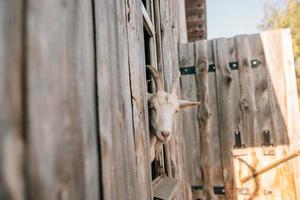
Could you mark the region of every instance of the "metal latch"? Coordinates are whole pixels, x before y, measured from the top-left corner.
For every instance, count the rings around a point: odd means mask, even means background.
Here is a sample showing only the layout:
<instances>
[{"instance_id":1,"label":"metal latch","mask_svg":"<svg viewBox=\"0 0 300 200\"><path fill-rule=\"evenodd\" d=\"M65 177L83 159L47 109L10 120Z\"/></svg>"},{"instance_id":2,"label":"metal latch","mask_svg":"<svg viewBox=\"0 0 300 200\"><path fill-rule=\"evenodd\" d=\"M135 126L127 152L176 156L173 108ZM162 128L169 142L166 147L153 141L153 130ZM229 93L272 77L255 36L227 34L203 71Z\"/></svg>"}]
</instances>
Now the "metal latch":
<instances>
[{"instance_id":1,"label":"metal latch","mask_svg":"<svg viewBox=\"0 0 300 200\"><path fill-rule=\"evenodd\" d=\"M213 189L214 194L219 195L225 195L225 187L223 186L214 186Z\"/></svg>"},{"instance_id":2,"label":"metal latch","mask_svg":"<svg viewBox=\"0 0 300 200\"><path fill-rule=\"evenodd\" d=\"M181 76L182 75L196 74L195 73L195 66L190 66L188 67L180 67Z\"/></svg>"},{"instance_id":3,"label":"metal latch","mask_svg":"<svg viewBox=\"0 0 300 200\"><path fill-rule=\"evenodd\" d=\"M241 135L240 131L235 131L235 143L234 148L245 148L245 144L242 144L241 139Z\"/></svg>"},{"instance_id":4,"label":"metal latch","mask_svg":"<svg viewBox=\"0 0 300 200\"><path fill-rule=\"evenodd\" d=\"M251 60L251 67L254 68L258 67L261 63L262 62L256 59L253 60Z\"/></svg>"},{"instance_id":5,"label":"metal latch","mask_svg":"<svg viewBox=\"0 0 300 200\"><path fill-rule=\"evenodd\" d=\"M203 186L195 185L193 185L192 188L192 193L193 199L203 199L204 195L203 190Z\"/></svg>"},{"instance_id":6,"label":"metal latch","mask_svg":"<svg viewBox=\"0 0 300 200\"><path fill-rule=\"evenodd\" d=\"M238 62L230 62L229 65L230 69L233 70L238 70Z\"/></svg>"},{"instance_id":7,"label":"metal latch","mask_svg":"<svg viewBox=\"0 0 300 200\"><path fill-rule=\"evenodd\" d=\"M271 140L270 131L268 130L264 130L263 133L263 137L264 143L262 144L264 155L275 155L275 150L272 143L271 144Z\"/></svg>"},{"instance_id":8,"label":"metal latch","mask_svg":"<svg viewBox=\"0 0 300 200\"><path fill-rule=\"evenodd\" d=\"M215 64L209 64L208 68L208 72L215 72L216 70L216 68Z\"/></svg>"}]
</instances>

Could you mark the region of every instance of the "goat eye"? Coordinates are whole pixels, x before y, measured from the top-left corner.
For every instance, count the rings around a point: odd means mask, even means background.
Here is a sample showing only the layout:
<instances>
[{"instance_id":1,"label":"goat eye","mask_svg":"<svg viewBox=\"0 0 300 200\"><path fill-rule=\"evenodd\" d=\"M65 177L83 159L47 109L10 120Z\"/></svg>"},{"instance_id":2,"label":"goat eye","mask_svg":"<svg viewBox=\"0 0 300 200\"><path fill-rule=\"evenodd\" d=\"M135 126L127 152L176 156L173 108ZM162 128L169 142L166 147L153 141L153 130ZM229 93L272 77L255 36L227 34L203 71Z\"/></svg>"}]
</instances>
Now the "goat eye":
<instances>
[{"instance_id":1,"label":"goat eye","mask_svg":"<svg viewBox=\"0 0 300 200\"><path fill-rule=\"evenodd\" d=\"M179 110L176 110L175 113L177 114Z\"/></svg>"}]
</instances>

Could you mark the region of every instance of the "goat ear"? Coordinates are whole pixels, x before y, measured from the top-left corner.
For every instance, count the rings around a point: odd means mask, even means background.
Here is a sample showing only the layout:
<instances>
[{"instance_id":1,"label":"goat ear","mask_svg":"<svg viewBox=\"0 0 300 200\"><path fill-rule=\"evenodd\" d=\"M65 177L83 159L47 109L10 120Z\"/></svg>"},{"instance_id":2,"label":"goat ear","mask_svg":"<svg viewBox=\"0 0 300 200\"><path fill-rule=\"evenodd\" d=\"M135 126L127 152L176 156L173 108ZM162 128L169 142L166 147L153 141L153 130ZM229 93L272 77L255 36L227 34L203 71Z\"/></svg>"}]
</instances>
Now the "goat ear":
<instances>
[{"instance_id":1,"label":"goat ear","mask_svg":"<svg viewBox=\"0 0 300 200\"><path fill-rule=\"evenodd\" d=\"M152 99L153 95L154 94L148 93L147 94L147 99L148 101Z\"/></svg>"},{"instance_id":2,"label":"goat ear","mask_svg":"<svg viewBox=\"0 0 300 200\"><path fill-rule=\"evenodd\" d=\"M179 106L180 109L184 109L190 107L197 106L201 104L201 102L194 102L183 100L178 100Z\"/></svg>"}]
</instances>

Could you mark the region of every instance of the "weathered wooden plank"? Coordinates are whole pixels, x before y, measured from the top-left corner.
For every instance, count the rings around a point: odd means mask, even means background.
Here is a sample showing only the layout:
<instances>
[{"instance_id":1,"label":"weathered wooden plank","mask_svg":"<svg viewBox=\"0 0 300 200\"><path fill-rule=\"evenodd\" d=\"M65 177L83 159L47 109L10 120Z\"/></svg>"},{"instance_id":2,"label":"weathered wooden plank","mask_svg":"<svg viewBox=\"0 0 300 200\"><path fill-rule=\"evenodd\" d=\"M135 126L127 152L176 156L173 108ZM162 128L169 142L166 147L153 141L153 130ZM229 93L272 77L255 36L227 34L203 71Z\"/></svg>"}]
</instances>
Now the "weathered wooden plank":
<instances>
[{"instance_id":1,"label":"weathered wooden plank","mask_svg":"<svg viewBox=\"0 0 300 200\"><path fill-rule=\"evenodd\" d=\"M10 1L1 1L0 4L0 199L5 199L20 200L25 199L23 168L24 155L23 146L23 128L24 98L22 89L23 79L23 57L24 53L23 42L23 24L22 26L24 12L23 7L23 1L14 0Z\"/></svg>"},{"instance_id":2,"label":"weathered wooden plank","mask_svg":"<svg viewBox=\"0 0 300 200\"><path fill-rule=\"evenodd\" d=\"M103 194L103 199L139 199L138 195L136 177L137 177L136 168L141 166L136 166L136 161L134 149L135 146L134 141L130 88L128 61L128 42L126 26L126 15L125 2L116 0L112 1L99 0L95 1L96 25L97 51L97 58L98 64L97 69L98 91L99 96L98 101L101 152L102 170Z\"/></svg>"},{"instance_id":3,"label":"weathered wooden plank","mask_svg":"<svg viewBox=\"0 0 300 200\"><path fill-rule=\"evenodd\" d=\"M181 0L177 0L178 10L178 23L179 43L187 43L187 28L186 17L185 6L185 2Z\"/></svg>"},{"instance_id":4,"label":"weathered wooden plank","mask_svg":"<svg viewBox=\"0 0 300 200\"><path fill-rule=\"evenodd\" d=\"M213 145L210 140L208 128L208 120L210 116L208 105L208 70L207 65L208 61L207 46L207 41L204 40L202 41L195 42L195 54L196 78L197 96L201 104L199 108L198 115L197 119L198 119L199 126L200 132L197 134L200 134L199 142L200 150L199 155L200 153L200 164L199 166L201 170L199 170L203 173L201 178L205 188L208 192L208 189L212 185L209 177L213 174L210 174L211 164L211 154L209 146ZM208 199L211 199L210 192L206 193Z\"/></svg>"},{"instance_id":5,"label":"weathered wooden plank","mask_svg":"<svg viewBox=\"0 0 300 200\"><path fill-rule=\"evenodd\" d=\"M199 80L198 84L206 88L207 98L203 97L205 101L201 101L204 109L204 114L199 121L200 124L203 124L203 128L200 133L201 133L201 146L203 150L201 152L202 163L201 164L204 178L205 182L205 187L207 190L206 198L211 199L224 199L224 196L214 194L213 189L214 186L224 186L222 162L220 145L219 128L219 121L217 100L216 81L216 72L209 72L208 74L207 69L202 72L207 73L206 84L204 80ZM207 43L207 60L206 69L210 64L215 64L214 60L213 49L213 41L209 40ZM202 52L196 53L198 54ZM200 94L202 93L200 90Z\"/></svg>"},{"instance_id":6,"label":"weathered wooden plank","mask_svg":"<svg viewBox=\"0 0 300 200\"><path fill-rule=\"evenodd\" d=\"M178 53L177 48L178 40L175 29L174 23L176 19L172 12L174 1L169 0L167 1L159 1L160 23L160 27L162 32L161 37L161 46L163 74L165 85L166 90L170 91L172 81L177 75L179 71ZM190 190L190 187L187 180L187 173L185 169L186 168L184 160L185 145L184 140L182 129L182 118L180 113L174 124L172 139L170 141L167 145L165 145L167 154L165 155L171 157L167 163L168 168L172 171L167 174L172 177L178 178L178 184L177 191L173 199L188 199L187 196ZM178 95L180 92L178 89Z\"/></svg>"},{"instance_id":7,"label":"weathered wooden plank","mask_svg":"<svg viewBox=\"0 0 300 200\"><path fill-rule=\"evenodd\" d=\"M238 66L240 89L240 102L241 114L243 121L242 128L242 132L244 140L245 145L248 151L246 155L237 157L239 161L239 169L234 169L241 171L239 176L244 176L247 174L252 173L259 166L258 162L259 162L257 147L261 145L261 141L259 137L259 131L257 123L257 108L255 102L255 95L253 73L252 75L251 58L250 49L247 35L239 35L234 38L234 45L236 49L236 55ZM242 189L248 190L248 196L253 199L257 198L259 196L259 192L261 192L260 181L260 177L256 177L256 178L246 184L240 185L237 182L238 190L237 188L238 195ZM238 198L242 199L245 197L241 194Z\"/></svg>"},{"instance_id":8,"label":"weathered wooden plank","mask_svg":"<svg viewBox=\"0 0 300 200\"><path fill-rule=\"evenodd\" d=\"M241 121L238 111L239 111L239 92L240 88L239 87L238 76L237 71L231 71L228 64L230 59L230 55L234 52L234 48L229 46L227 39L219 39L213 41L214 54L214 58L216 67L217 98L218 103L219 119L220 138L222 157L223 172L225 188L225 193L226 199L236 199L234 191L233 163L233 162L231 149L232 151L234 144L234 132L240 129Z\"/></svg>"},{"instance_id":9,"label":"weathered wooden plank","mask_svg":"<svg viewBox=\"0 0 300 200\"><path fill-rule=\"evenodd\" d=\"M176 187L178 182L178 180L173 178L167 177L166 178L162 178L158 183L154 185L153 189L154 197L160 199L167 200L171 200L173 196L176 191Z\"/></svg>"},{"instance_id":10,"label":"weathered wooden plank","mask_svg":"<svg viewBox=\"0 0 300 200\"><path fill-rule=\"evenodd\" d=\"M257 153L256 154L257 161L255 168L257 170L270 163L275 160L275 155L270 154L269 156L265 154L266 147L262 147L265 143L263 135L265 130L270 130L270 143L274 144L273 130L271 118L271 107L269 103L269 98L266 68L264 53L261 42L259 34L248 35L248 43L249 45L252 63L252 65L254 61L261 63L257 67L251 66L252 70L252 79L254 92L256 110L255 111L255 116L257 120L257 127L254 133L254 138L255 146L253 150ZM275 179L276 175L276 171L272 170L262 175L258 180L255 185L258 195L261 197L265 196L270 197L273 195L274 198L280 198L280 195L278 195ZM267 190L272 192L272 194L268 194Z\"/></svg>"},{"instance_id":11,"label":"weathered wooden plank","mask_svg":"<svg viewBox=\"0 0 300 200\"><path fill-rule=\"evenodd\" d=\"M181 111L182 112L183 120L184 139L186 148L186 157L187 171L189 175L189 181L192 186L203 186L200 168L200 134L199 125L197 120L197 109L190 109ZM181 75L181 95L182 99L185 99L193 101L197 101L197 88L196 84L195 75L191 74L192 75ZM186 44L181 44L179 48L180 58L179 56L180 67L188 67L195 66L195 47L194 43L188 43Z\"/></svg>"},{"instance_id":12,"label":"weathered wooden plank","mask_svg":"<svg viewBox=\"0 0 300 200\"><path fill-rule=\"evenodd\" d=\"M254 94L252 72L250 60L250 51L248 43L247 36L245 35L241 35L234 38L236 53L236 57L238 62L238 66L240 89L240 103L242 119L243 119L242 130L244 137L244 142L247 147L252 147L260 142L255 136L257 135L257 130L256 117L255 113L256 109L254 102L255 102L255 98Z\"/></svg>"},{"instance_id":13,"label":"weathered wooden plank","mask_svg":"<svg viewBox=\"0 0 300 200\"><path fill-rule=\"evenodd\" d=\"M92 19L92 6L90 1L73 1L63 2L59 0L41 1L29 0L27 6L27 43L28 53L27 62L28 120L27 138L28 146L27 168L28 199L92 199L99 198L99 182L96 131L96 106L94 89L95 81L95 72Z\"/></svg>"},{"instance_id":14,"label":"weathered wooden plank","mask_svg":"<svg viewBox=\"0 0 300 200\"><path fill-rule=\"evenodd\" d=\"M128 3L127 12L129 15L127 19L128 41L129 62L131 90L131 96L133 115L134 134L135 146L135 151L137 170L137 185L136 192L138 192L139 199L151 199L151 180L150 161L149 154L150 156L149 143L149 133L147 95L145 65L145 61L143 37L143 20L141 14L141 3L135 0L129 0Z\"/></svg>"},{"instance_id":15,"label":"weathered wooden plank","mask_svg":"<svg viewBox=\"0 0 300 200\"><path fill-rule=\"evenodd\" d=\"M299 121L299 114L296 85L292 49L292 44L290 30L286 29L287 30L281 30L266 32L260 34L265 54L266 64L267 68L266 72L268 76L268 91L271 97L270 101L274 134L274 144L282 146L275 155L279 158L286 155L287 151L294 151L299 148L300 124L295 122ZM299 158L298 158L289 163L293 165L294 173L294 181L296 189L296 194L297 198L300 198L300 174L299 170L300 162ZM277 167L278 176L276 176L277 181L283 183L283 180L281 174L289 171L287 165L285 168ZM290 187L281 190L281 193L287 196L290 195L291 199L295 199ZM292 178L292 174L286 174L287 177ZM289 148L285 147L289 144Z\"/></svg>"}]
</instances>

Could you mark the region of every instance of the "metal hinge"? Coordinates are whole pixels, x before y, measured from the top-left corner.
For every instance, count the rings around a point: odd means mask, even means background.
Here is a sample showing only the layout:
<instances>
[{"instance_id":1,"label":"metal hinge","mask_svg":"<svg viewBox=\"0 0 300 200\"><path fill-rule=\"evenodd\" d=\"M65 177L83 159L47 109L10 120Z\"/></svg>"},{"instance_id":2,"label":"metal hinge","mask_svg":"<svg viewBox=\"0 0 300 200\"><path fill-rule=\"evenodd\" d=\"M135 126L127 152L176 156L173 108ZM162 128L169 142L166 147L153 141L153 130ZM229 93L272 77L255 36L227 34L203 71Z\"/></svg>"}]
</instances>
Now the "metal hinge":
<instances>
[{"instance_id":1,"label":"metal hinge","mask_svg":"<svg viewBox=\"0 0 300 200\"><path fill-rule=\"evenodd\" d=\"M216 70L216 68L215 64L209 64L208 68L208 72L215 72Z\"/></svg>"},{"instance_id":2,"label":"metal hinge","mask_svg":"<svg viewBox=\"0 0 300 200\"><path fill-rule=\"evenodd\" d=\"M245 144L242 144L241 139L241 132L239 131L235 131L235 143L234 147L235 149L238 148L245 148Z\"/></svg>"},{"instance_id":3,"label":"metal hinge","mask_svg":"<svg viewBox=\"0 0 300 200\"><path fill-rule=\"evenodd\" d=\"M258 67L261 63L262 62L256 59L253 60L251 60L251 67L254 68Z\"/></svg>"},{"instance_id":4,"label":"metal hinge","mask_svg":"<svg viewBox=\"0 0 300 200\"><path fill-rule=\"evenodd\" d=\"M190 66L188 67L180 67L181 76L182 75L196 74L195 73L195 66Z\"/></svg>"},{"instance_id":5,"label":"metal hinge","mask_svg":"<svg viewBox=\"0 0 300 200\"><path fill-rule=\"evenodd\" d=\"M223 186L214 186L213 188L214 194L219 195L225 195L225 187Z\"/></svg>"},{"instance_id":6,"label":"metal hinge","mask_svg":"<svg viewBox=\"0 0 300 200\"><path fill-rule=\"evenodd\" d=\"M238 70L238 62L230 62L229 65L230 69L233 70Z\"/></svg>"}]
</instances>

